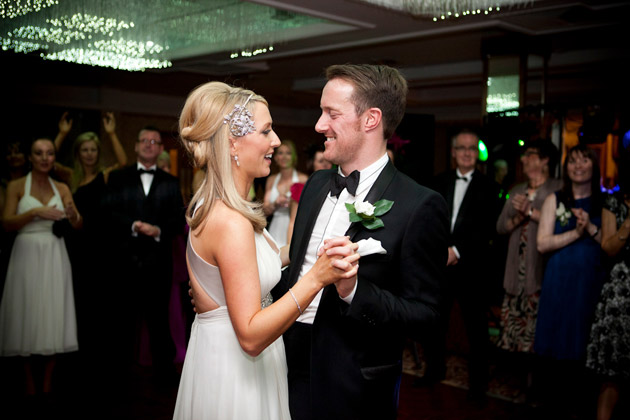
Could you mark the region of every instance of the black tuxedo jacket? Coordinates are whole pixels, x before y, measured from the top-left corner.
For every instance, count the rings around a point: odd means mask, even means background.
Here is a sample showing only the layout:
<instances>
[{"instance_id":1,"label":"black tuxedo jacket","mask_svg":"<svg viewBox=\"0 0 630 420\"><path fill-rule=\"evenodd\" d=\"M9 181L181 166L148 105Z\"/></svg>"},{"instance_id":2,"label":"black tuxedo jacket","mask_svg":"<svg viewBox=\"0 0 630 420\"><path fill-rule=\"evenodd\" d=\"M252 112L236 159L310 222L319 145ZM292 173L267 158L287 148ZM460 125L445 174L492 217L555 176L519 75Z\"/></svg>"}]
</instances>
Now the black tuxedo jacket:
<instances>
[{"instance_id":1,"label":"black tuxedo jacket","mask_svg":"<svg viewBox=\"0 0 630 420\"><path fill-rule=\"evenodd\" d=\"M441 289L447 257L448 222L446 204L443 198L435 192L419 185L387 163L365 199L373 204L380 199L395 201L391 210L381 217L385 227L371 231L354 222L347 233L354 242L371 237L380 241L388 254L375 254L361 258L359 262L358 285L352 304L347 306L339 297L333 284L325 288L312 329L311 388L313 419L392 419L396 417L398 383L402 368L401 358L407 335L420 336L434 326L438 319ZM307 182L301 196L290 249L291 265L284 273L282 281L285 289L296 282L302 265L311 233L321 207L329 192L334 170L322 170L314 173Z\"/></svg>"},{"instance_id":2,"label":"black tuxedo jacket","mask_svg":"<svg viewBox=\"0 0 630 420\"><path fill-rule=\"evenodd\" d=\"M183 202L177 178L161 170L157 169L148 195L145 195L136 162L134 164L110 173L108 184L108 197L107 202L111 216L111 235L115 239L114 246L118 248L122 257L130 259L132 264L136 265L140 268L148 264L162 266L171 259L171 242L174 236L182 230L185 223ZM137 220L159 226L161 233L159 242L144 235L132 236L131 231L132 223Z\"/></svg>"},{"instance_id":3,"label":"black tuxedo jacket","mask_svg":"<svg viewBox=\"0 0 630 420\"><path fill-rule=\"evenodd\" d=\"M484 279L472 278L475 276L482 276L481 273L488 270L488 264L490 260L490 247L491 241L494 236L496 222L500 209L497 185L483 173L475 170L459 209L453 230L450 235L448 245L456 247L461 257L456 265L448 269L448 276L452 282L475 286L478 290L481 285L475 281ZM448 206L449 228L452 213L456 179L456 170L451 170L437 176L432 187L444 197Z\"/></svg>"}]
</instances>

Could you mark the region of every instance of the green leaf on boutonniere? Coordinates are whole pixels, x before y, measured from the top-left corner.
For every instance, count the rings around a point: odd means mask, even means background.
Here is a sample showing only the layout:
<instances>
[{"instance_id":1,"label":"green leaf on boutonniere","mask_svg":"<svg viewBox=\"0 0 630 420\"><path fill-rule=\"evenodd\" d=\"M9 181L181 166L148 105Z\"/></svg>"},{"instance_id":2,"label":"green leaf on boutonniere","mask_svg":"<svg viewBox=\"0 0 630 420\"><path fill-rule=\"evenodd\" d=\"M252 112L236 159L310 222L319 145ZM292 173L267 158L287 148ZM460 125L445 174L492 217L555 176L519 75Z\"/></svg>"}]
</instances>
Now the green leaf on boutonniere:
<instances>
[{"instance_id":1,"label":"green leaf on boutonniere","mask_svg":"<svg viewBox=\"0 0 630 420\"><path fill-rule=\"evenodd\" d=\"M370 230L378 229L379 228L384 227L384 224L380 218L374 218L376 219L370 221L366 220L362 221L363 226Z\"/></svg>"},{"instance_id":2,"label":"green leaf on boutonniere","mask_svg":"<svg viewBox=\"0 0 630 420\"><path fill-rule=\"evenodd\" d=\"M356 222L362 222L364 219L360 216L355 213L350 213L349 216L349 221L353 223Z\"/></svg>"},{"instance_id":3,"label":"green leaf on boutonniere","mask_svg":"<svg viewBox=\"0 0 630 420\"><path fill-rule=\"evenodd\" d=\"M392 207L394 203L393 201L392 201L384 199L377 201L374 205L375 209L374 212L374 216L381 216L388 212Z\"/></svg>"}]
</instances>

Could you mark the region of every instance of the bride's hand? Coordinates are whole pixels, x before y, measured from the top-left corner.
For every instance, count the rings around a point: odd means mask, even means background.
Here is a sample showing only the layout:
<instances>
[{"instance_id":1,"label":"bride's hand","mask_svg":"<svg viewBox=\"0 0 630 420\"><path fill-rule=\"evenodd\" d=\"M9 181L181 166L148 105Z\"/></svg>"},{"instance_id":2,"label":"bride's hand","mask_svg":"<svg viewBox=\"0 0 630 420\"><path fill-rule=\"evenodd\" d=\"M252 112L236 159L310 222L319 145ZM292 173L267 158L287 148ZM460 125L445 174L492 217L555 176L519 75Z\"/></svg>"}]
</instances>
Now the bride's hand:
<instances>
[{"instance_id":1,"label":"bride's hand","mask_svg":"<svg viewBox=\"0 0 630 420\"><path fill-rule=\"evenodd\" d=\"M344 257L342 260L336 260L334 264L350 263L354 275L338 280L335 284L337 291L340 297L345 298L354 290L357 279L359 254L355 252L358 250L358 244L352 243L348 236L343 236L345 237L334 238L324 241L324 245L319 251L320 256L324 251L329 255L340 255ZM349 247L353 250L353 254L348 254L347 249ZM338 268L343 268L342 266L338 266Z\"/></svg>"},{"instance_id":2,"label":"bride's hand","mask_svg":"<svg viewBox=\"0 0 630 420\"><path fill-rule=\"evenodd\" d=\"M358 248L357 244L351 242L348 237L342 237L324 241L324 246L318 251L318 258L312 269L316 279L323 287L327 285L343 279L351 279L355 277L358 269L358 264L359 256L356 252Z\"/></svg>"}]
</instances>

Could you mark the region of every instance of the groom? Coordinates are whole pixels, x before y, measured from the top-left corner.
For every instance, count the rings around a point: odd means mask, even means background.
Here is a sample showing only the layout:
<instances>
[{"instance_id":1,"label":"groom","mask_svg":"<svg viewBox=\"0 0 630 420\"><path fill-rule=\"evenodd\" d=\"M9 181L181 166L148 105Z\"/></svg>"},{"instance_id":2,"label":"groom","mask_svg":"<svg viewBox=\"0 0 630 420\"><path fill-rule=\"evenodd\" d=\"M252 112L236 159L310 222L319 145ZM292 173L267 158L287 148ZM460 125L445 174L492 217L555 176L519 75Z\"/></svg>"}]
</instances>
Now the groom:
<instances>
[{"instance_id":1,"label":"groom","mask_svg":"<svg viewBox=\"0 0 630 420\"><path fill-rule=\"evenodd\" d=\"M362 65L336 65L328 68L326 74L328 81L323 90L320 104L322 113L314 129L326 137L324 158L340 166L338 170L322 170L314 173L305 186L300 199L290 250L291 263L275 291L282 295L313 265L325 239L346 235L359 244L360 259L358 277L326 287L284 335L289 373L289 392L291 415L294 420L313 419L396 419L402 363L402 354L407 335L417 339L433 329L438 318L441 293L447 259L448 212L444 199L437 193L421 186L400 172L390 163L386 150L386 140L391 137L404 114L407 90L406 81L397 70L386 66ZM373 204L382 199L393 201L392 209L379 216L384 226L371 230L360 222L350 223L346 203L368 202Z\"/></svg>"}]
</instances>

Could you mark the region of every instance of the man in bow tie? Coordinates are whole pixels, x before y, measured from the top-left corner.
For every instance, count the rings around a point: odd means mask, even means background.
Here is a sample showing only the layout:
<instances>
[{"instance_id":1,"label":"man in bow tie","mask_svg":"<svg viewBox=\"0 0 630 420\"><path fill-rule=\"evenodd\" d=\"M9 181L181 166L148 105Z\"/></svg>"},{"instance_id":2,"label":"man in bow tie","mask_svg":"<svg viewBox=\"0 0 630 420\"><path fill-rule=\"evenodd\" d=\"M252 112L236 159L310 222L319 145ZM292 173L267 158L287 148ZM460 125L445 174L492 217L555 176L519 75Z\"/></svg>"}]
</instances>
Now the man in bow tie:
<instances>
[{"instance_id":1,"label":"man in bow tie","mask_svg":"<svg viewBox=\"0 0 630 420\"><path fill-rule=\"evenodd\" d=\"M326 74L328 81L323 90L320 104L322 112L315 129L326 137L324 158L338 165L338 169L317 171L308 180L301 195L290 250L291 263L276 291L282 294L313 265L326 239L346 235L354 242L359 242L360 266L357 277L339 282L324 289L284 335L289 373L289 398L292 419L396 419L403 350L408 334L422 335L436 324L447 254L448 219L445 201L439 194L421 186L395 169L386 152L386 142L393 134L404 114L407 90L406 81L397 70L386 66L364 65L336 65L328 68ZM380 217L384 226L370 231L361 222L351 223L345 204L368 202L373 204L382 199L394 201L392 208Z\"/></svg>"},{"instance_id":2,"label":"man in bow tie","mask_svg":"<svg viewBox=\"0 0 630 420\"><path fill-rule=\"evenodd\" d=\"M500 208L498 190L492 180L476 169L479 153L479 137L473 131L463 130L453 137L451 151L456 168L438 175L434 181L433 188L444 196L448 206L450 219L450 227L447 276L445 286L444 315L442 324L435 337L424 341L423 346L426 365L424 377L416 380L415 385L431 385L444 378L446 334L453 301L458 301L466 331L469 347L469 397L478 401L484 400L488 379L488 322L487 317L489 289L491 276L488 267L490 256L490 244Z\"/></svg>"},{"instance_id":3,"label":"man in bow tie","mask_svg":"<svg viewBox=\"0 0 630 420\"><path fill-rule=\"evenodd\" d=\"M162 170L156 170L157 158L164 149L158 128L148 126L140 130L135 146L137 157L136 163L111 173L108 184L108 203L111 214L111 231L115 261L119 268L112 280L120 282L119 293L115 296L120 304L113 312L120 315L118 336L121 350L128 354L120 354L126 367L134 359L133 350L138 348L141 328L144 323L148 332L152 363L157 379L167 381L174 379L174 346L169 329L168 310L172 276L172 239L184 226L184 206L177 178Z\"/></svg>"}]
</instances>

